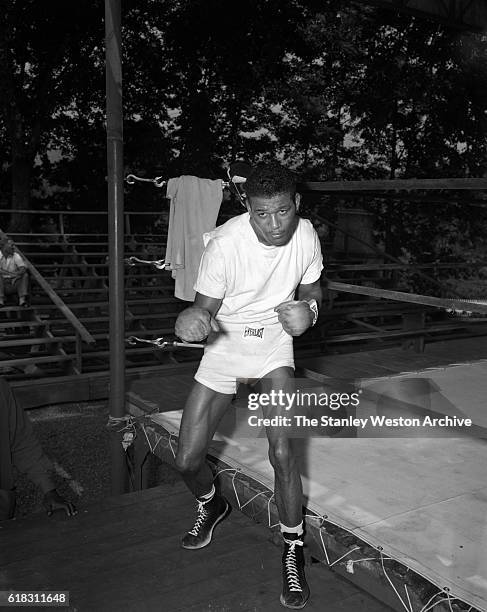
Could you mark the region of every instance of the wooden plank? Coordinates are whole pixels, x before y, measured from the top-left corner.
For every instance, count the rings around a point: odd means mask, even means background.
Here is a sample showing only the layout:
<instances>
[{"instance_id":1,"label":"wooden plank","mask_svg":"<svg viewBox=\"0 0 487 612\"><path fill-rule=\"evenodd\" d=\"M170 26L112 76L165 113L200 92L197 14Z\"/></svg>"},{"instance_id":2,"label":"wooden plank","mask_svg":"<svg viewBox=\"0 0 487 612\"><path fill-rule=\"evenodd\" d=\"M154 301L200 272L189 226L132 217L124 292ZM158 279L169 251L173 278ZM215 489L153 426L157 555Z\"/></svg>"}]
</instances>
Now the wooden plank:
<instances>
[{"instance_id":1,"label":"wooden plank","mask_svg":"<svg viewBox=\"0 0 487 612\"><path fill-rule=\"evenodd\" d=\"M128 357L136 355L143 355L149 353L153 353L156 351L160 351L168 353L174 350L169 347L162 349L151 345L147 345L140 348L130 348L128 345L125 349L125 355ZM92 351L87 351L83 353L83 360L101 357L105 358L110 356L110 350L94 350Z\"/></svg>"},{"instance_id":2,"label":"wooden plank","mask_svg":"<svg viewBox=\"0 0 487 612\"><path fill-rule=\"evenodd\" d=\"M439 263L435 262L422 264L379 263L342 264L340 263L329 263L326 270L327 274L334 273L341 271L379 271L402 270L429 269L456 269L478 267L486 266L486 261L473 263L467 262L445 263Z\"/></svg>"},{"instance_id":3,"label":"wooden plank","mask_svg":"<svg viewBox=\"0 0 487 612\"><path fill-rule=\"evenodd\" d=\"M126 300L125 303L129 306L153 304L151 305L172 304L180 304L183 306L187 306L187 304L173 297L158 297L156 298L147 298ZM91 308L108 308L108 300L98 301L82 302L70 303L69 305L72 310ZM36 305L36 310L42 313L47 310L51 310L57 307L51 304Z\"/></svg>"},{"instance_id":4,"label":"wooden plank","mask_svg":"<svg viewBox=\"0 0 487 612\"><path fill-rule=\"evenodd\" d=\"M411 312L437 312L431 307L427 307L416 305L405 306L404 303L399 304L395 304L391 302L369 302L369 307L358 308L355 306L348 308L346 307L334 308L328 311L320 313L320 319L325 319L350 316L357 317L376 317L399 316Z\"/></svg>"},{"instance_id":5,"label":"wooden plank","mask_svg":"<svg viewBox=\"0 0 487 612\"><path fill-rule=\"evenodd\" d=\"M0 579L0 588L33 589L61 589L70 591L71 605L83 610L147 610L156 609L173 610L235 609L221 606L236 605L238 609L248 609L248 602L263 603L263 609L278 609L281 578L280 550L268 541L266 528L255 524L236 511L220 525L213 545L200 551L186 551L180 547L180 529L187 516L193 518L192 508L186 503L193 500L188 491L175 493L168 498L165 509L160 506L160 493L150 490L105 501L105 511L97 512L93 508L73 519L21 521L0 531L1 550L14 549L17 559L4 566ZM313 594L307 608L314 612L322 609L323 595L331 603L359 597L370 605L375 601L356 592L349 584L320 565L307 569ZM363 608L382 612L385 608L378 603L376 608Z\"/></svg>"},{"instance_id":6,"label":"wooden plank","mask_svg":"<svg viewBox=\"0 0 487 612\"><path fill-rule=\"evenodd\" d=\"M27 561L37 555L54 556L65 551L65 539L69 539L71 549L87 545L94 546L104 546L106 542L119 539L121 531L140 500L135 496L131 499L123 500L119 503L112 500L107 504L97 504L84 509L79 508L79 513L75 519L70 519L59 511L54 514L51 521L46 522L44 515L34 520L24 519L16 521L16 530L4 524L0 532L0 557L2 568L19 563L19 572ZM159 529L157 521L151 522L151 518L164 510L168 502L157 493L157 497L144 496L144 505L137 510L134 526L140 534L143 529L151 530L155 525ZM187 490L178 493L188 500ZM162 529L160 533L162 537L171 533ZM174 501L174 496L168 496L166 500ZM175 515L174 520L176 524L180 517ZM182 521L179 527L184 528Z\"/></svg>"},{"instance_id":7,"label":"wooden plank","mask_svg":"<svg viewBox=\"0 0 487 612\"><path fill-rule=\"evenodd\" d=\"M70 268L84 266L88 265L82 263L78 265L73 266L73 264L52 262L53 263L37 263L36 266L39 270L45 269L60 268ZM108 261L103 263L90 263L89 266L90 269L101 268L108 268L109 266Z\"/></svg>"},{"instance_id":8,"label":"wooden plank","mask_svg":"<svg viewBox=\"0 0 487 612\"><path fill-rule=\"evenodd\" d=\"M60 251L55 253L47 251L29 251L29 254L31 257L52 258L55 256L60 257L78 256L89 257L106 257L109 251L91 251L85 252L81 251L71 252L64 252ZM86 262L78 261L74 264L71 264L71 267L86 266Z\"/></svg>"},{"instance_id":9,"label":"wooden plank","mask_svg":"<svg viewBox=\"0 0 487 612\"><path fill-rule=\"evenodd\" d=\"M18 328L29 327L46 327L46 321L25 320L23 321L18 321L8 322L0 321L0 330L13 329Z\"/></svg>"},{"instance_id":10,"label":"wooden plank","mask_svg":"<svg viewBox=\"0 0 487 612\"><path fill-rule=\"evenodd\" d=\"M344 579L321 564L313 564L307 568L306 573L311 595L305 609L309 612L324 612L324 602L326 602L326 612L390 612L391 609L364 592L356 592L351 596L349 583ZM184 608L176 608L173 612L201 612L205 610L216 612L231 612L239 610L251 610L257 612L282 612L283 608L276 595L280 593L280 585L278 577L272 578L263 575L258 589L252 590L247 589L235 591L230 594L213 598L210 602Z\"/></svg>"},{"instance_id":11,"label":"wooden plank","mask_svg":"<svg viewBox=\"0 0 487 612\"><path fill-rule=\"evenodd\" d=\"M70 336L42 337L24 339L26 340L17 340L13 339L9 340L0 340L0 348L6 348L23 346L44 345L53 344L71 341L71 342L75 340L75 336L74 335ZM0 366L3 362L3 359L0 363ZM28 324L25 326L29 326Z\"/></svg>"},{"instance_id":12,"label":"wooden plank","mask_svg":"<svg viewBox=\"0 0 487 612\"><path fill-rule=\"evenodd\" d=\"M133 381L130 389L131 393L130 400L142 405L152 404L162 410L166 407L170 410L176 410L183 407L187 396L193 383L193 371L177 374L166 379L158 378L153 378L146 380Z\"/></svg>"},{"instance_id":13,"label":"wooden plank","mask_svg":"<svg viewBox=\"0 0 487 612\"><path fill-rule=\"evenodd\" d=\"M25 409L34 408L51 404L73 401L79 401L102 400L108 398L109 382L109 370L101 371L98 368L96 372L65 376L57 376L46 379L14 380L10 383L17 401ZM139 379L146 381L148 376L153 375L157 377L170 377L179 372L194 372L198 364L189 362L178 364L159 364L128 369L126 373L126 381L129 386Z\"/></svg>"},{"instance_id":14,"label":"wooden plank","mask_svg":"<svg viewBox=\"0 0 487 612\"><path fill-rule=\"evenodd\" d=\"M74 216L99 216L101 215L107 217L107 211L94 210L80 211L63 209L62 213L63 215ZM49 216L53 216L53 211L43 210L20 209L16 212L34 215L40 215L44 214ZM147 216L145 215L156 216L161 215L160 211L124 211L124 215ZM11 209L0 209L0 214L11 214Z\"/></svg>"},{"instance_id":15,"label":"wooden plank","mask_svg":"<svg viewBox=\"0 0 487 612\"><path fill-rule=\"evenodd\" d=\"M355 191L383 191L398 190L402 191L419 190L483 190L487 189L487 179L481 178L442 178L438 179L403 179L348 181L329 181L303 182L298 185L298 189L304 192L309 191L314 191L325 193Z\"/></svg>"},{"instance_id":16,"label":"wooden plank","mask_svg":"<svg viewBox=\"0 0 487 612\"><path fill-rule=\"evenodd\" d=\"M79 294L90 294L90 293L103 295L108 293L108 287L69 287L63 288L62 286L55 289L59 295L64 295L69 296ZM125 287L125 293L127 294L135 289L137 290L137 293L151 292L158 291L165 287L161 285L156 286L138 287L131 287L129 286ZM165 288L170 289L174 289L174 284L167 284ZM126 279L138 279L139 276L134 275L131 277L125 277ZM66 277L76 281L80 278L75 276L76 277Z\"/></svg>"},{"instance_id":17,"label":"wooden plank","mask_svg":"<svg viewBox=\"0 0 487 612\"><path fill-rule=\"evenodd\" d=\"M58 279L62 282L65 281L76 282L80 281L107 280L109 275L105 274L99 274L95 277L92 275L76 275L72 276L65 276ZM137 279L149 278L153 279L158 272L156 269L153 273L148 273L126 274L126 278ZM45 267L66 267L73 268L73 264L46 264ZM167 283L167 286L174 288L174 281ZM166 279L159 277L155 277L162 281ZM172 280L168 276L167 281ZM468 264L464 264L465 268ZM157 284L157 288L161 286Z\"/></svg>"},{"instance_id":18,"label":"wooden plank","mask_svg":"<svg viewBox=\"0 0 487 612\"><path fill-rule=\"evenodd\" d=\"M357 377L361 378L385 376L406 371L415 371L423 369L445 366L452 363L467 362L485 358L487 351L487 337L464 340L452 340L440 343L428 344L424 353L420 354L405 351L400 348L392 348L373 351L364 351L359 353L298 359L296 364L310 372L314 372L331 377L347 377L348 372L351 378L353 373Z\"/></svg>"},{"instance_id":19,"label":"wooden plank","mask_svg":"<svg viewBox=\"0 0 487 612\"><path fill-rule=\"evenodd\" d=\"M160 568L169 572L174 562L188 566L194 563L195 559L185 551L181 552L180 542L182 535L194 524L195 510L194 499L187 489L163 499L137 498L134 503L118 504L103 509L96 506L80 510L78 516L72 519L62 516L47 523L46 518L39 519L32 524L24 519L22 523L23 528L12 532L5 530L0 533L1 548L0 557L3 569L15 574L18 580L28 579L33 568L61 565L76 551L76 557L93 555L93 571L102 571L104 566L117 566L117 560L124 565L117 549L131 547L131 558L135 555L136 547L140 544L141 561L145 553L144 549L150 549L152 541L156 540L158 550L162 545L168 550L160 561ZM252 524L241 515L237 515L231 525L222 523L219 533L219 539L226 544L226 540L237 539L236 544L244 544L251 534ZM0 575L0 588L7 588L13 585L3 582L9 577ZM166 520L162 525L160 516L165 516ZM98 565L95 557L100 554ZM69 548L65 547L69 540Z\"/></svg>"},{"instance_id":20,"label":"wooden plank","mask_svg":"<svg viewBox=\"0 0 487 612\"><path fill-rule=\"evenodd\" d=\"M440 333L446 331L454 331L466 328L464 324L451 324L453 325L431 326L423 329L411 330L407 330L389 331L385 329L381 332L359 333L345 333L341 332L328 334L324 341L327 344L332 344L387 338L397 338L410 337Z\"/></svg>"},{"instance_id":21,"label":"wooden plank","mask_svg":"<svg viewBox=\"0 0 487 612\"><path fill-rule=\"evenodd\" d=\"M313 370L327 375L333 378L362 378L365 376L377 376L390 374L391 370L383 366L382 362L375 357L376 352L380 355L381 351L371 351L362 353L354 353L343 355L338 355L318 357L309 359L300 359L296 362L300 367L304 367L308 370Z\"/></svg>"},{"instance_id":22,"label":"wooden plank","mask_svg":"<svg viewBox=\"0 0 487 612\"><path fill-rule=\"evenodd\" d=\"M71 361L76 357L73 355L61 355L57 354L55 355L51 355L35 357L24 358L4 359L0 362L0 367L13 367L34 364L39 364L59 362L64 362Z\"/></svg>"}]
</instances>

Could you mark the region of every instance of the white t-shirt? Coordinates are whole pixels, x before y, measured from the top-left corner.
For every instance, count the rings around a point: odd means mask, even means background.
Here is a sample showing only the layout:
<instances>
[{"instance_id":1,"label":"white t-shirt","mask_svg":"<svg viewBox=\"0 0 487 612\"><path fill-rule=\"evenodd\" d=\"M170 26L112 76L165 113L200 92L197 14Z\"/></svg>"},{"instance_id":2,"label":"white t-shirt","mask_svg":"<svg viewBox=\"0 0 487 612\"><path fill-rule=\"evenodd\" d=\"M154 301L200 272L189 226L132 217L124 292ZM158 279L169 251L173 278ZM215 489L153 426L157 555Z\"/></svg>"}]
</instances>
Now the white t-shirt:
<instances>
[{"instance_id":1,"label":"white t-shirt","mask_svg":"<svg viewBox=\"0 0 487 612\"><path fill-rule=\"evenodd\" d=\"M0 270L3 276L7 278L12 278L16 276L20 268L25 267L25 263L22 258L18 253L14 252L12 256L6 258L0 250Z\"/></svg>"},{"instance_id":2,"label":"white t-shirt","mask_svg":"<svg viewBox=\"0 0 487 612\"><path fill-rule=\"evenodd\" d=\"M294 299L295 292L299 284L311 284L319 279L323 268L321 248L318 236L309 220L300 218L291 240L285 246L268 246L260 243L250 223L249 213L245 213L231 219L220 227L203 235L204 242L206 247L200 262L197 280L194 286L195 291L206 296L224 300L215 318L227 328L235 325L250 324L275 325L278 321L274 308L282 302Z\"/></svg>"}]
</instances>

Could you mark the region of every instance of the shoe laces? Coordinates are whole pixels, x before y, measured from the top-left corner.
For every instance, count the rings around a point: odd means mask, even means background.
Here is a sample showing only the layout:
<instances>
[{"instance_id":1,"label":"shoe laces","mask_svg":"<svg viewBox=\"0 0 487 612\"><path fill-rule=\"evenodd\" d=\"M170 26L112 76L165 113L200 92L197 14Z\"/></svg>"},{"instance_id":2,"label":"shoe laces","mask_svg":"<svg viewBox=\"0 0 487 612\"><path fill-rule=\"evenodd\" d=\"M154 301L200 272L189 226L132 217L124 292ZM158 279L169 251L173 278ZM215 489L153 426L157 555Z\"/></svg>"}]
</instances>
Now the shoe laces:
<instances>
[{"instance_id":1,"label":"shoe laces","mask_svg":"<svg viewBox=\"0 0 487 612\"><path fill-rule=\"evenodd\" d=\"M286 570L286 577L288 585L290 591L302 592L302 588L300 582L297 564L296 553L296 546L300 546L303 547L303 541L298 539L296 540L288 540L284 538L285 542L289 547L286 553L284 562Z\"/></svg>"},{"instance_id":2,"label":"shoe laces","mask_svg":"<svg viewBox=\"0 0 487 612\"><path fill-rule=\"evenodd\" d=\"M199 531L203 525L208 515L208 510L204 507L207 502L203 502L198 500L197 512L197 516L194 527L188 533L196 537L199 533Z\"/></svg>"}]
</instances>

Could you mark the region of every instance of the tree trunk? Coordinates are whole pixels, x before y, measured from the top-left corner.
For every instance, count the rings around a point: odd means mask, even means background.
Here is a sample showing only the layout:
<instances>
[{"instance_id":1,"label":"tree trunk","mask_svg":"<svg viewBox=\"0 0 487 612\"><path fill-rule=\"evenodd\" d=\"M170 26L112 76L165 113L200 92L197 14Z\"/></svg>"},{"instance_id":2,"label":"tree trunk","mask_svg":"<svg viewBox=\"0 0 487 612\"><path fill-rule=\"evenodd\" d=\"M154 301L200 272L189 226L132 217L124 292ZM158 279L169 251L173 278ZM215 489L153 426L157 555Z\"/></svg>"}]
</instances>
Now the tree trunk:
<instances>
[{"instance_id":1,"label":"tree trunk","mask_svg":"<svg viewBox=\"0 0 487 612\"><path fill-rule=\"evenodd\" d=\"M242 95L239 95L232 116L230 135L230 161L232 162L236 161L239 149L239 141L240 143L239 135L243 104L242 103Z\"/></svg>"},{"instance_id":2,"label":"tree trunk","mask_svg":"<svg viewBox=\"0 0 487 612\"><path fill-rule=\"evenodd\" d=\"M30 206L31 182L34 159L32 143L26 144L28 138L25 132L22 119L18 116L16 118L16 124L13 129L11 165L12 205L12 213L8 229L9 232L20 232L28 231L29 227L29 217L25 214L15 211L28 210Z\"/></svg>"},{"instance_id":3,"label":"tree trunk","mask_svg":"<svg viewBox=\"0 0 487 612\"><path fill-rule=\"evenodd\" d=\"M16 211L29 209L30 201L30 184L32 172L32 165L31 161L25 158L17 158L12 161L11 171L12 175L12 212L8 229L9 232L13 232L28 231L29 227L28 215Z\"/></svg>"}]
</instances>

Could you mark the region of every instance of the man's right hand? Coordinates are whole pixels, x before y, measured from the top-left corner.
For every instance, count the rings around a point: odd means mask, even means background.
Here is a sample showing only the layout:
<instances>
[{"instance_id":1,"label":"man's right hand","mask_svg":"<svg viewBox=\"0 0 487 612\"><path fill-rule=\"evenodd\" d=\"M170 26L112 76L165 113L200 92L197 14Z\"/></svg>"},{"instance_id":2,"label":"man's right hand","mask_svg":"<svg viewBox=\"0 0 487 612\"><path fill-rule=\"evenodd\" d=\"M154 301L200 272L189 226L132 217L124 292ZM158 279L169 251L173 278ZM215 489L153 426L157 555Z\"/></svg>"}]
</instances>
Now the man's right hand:
<instances>
[{"instance_id":1,"label":"man's right hand","mask_svg":"<svg viewBox=\"0 0 487 612\"><path fill-rule=\"evenodd\" d=\"M215 331L219 331L218 324L208 311L197 306L193 306L184 310L178 315L175 326L175 334L184 341L189 342L199 342L205 339L209 334L211 330Z\"/></svg>"}]
</instances>

